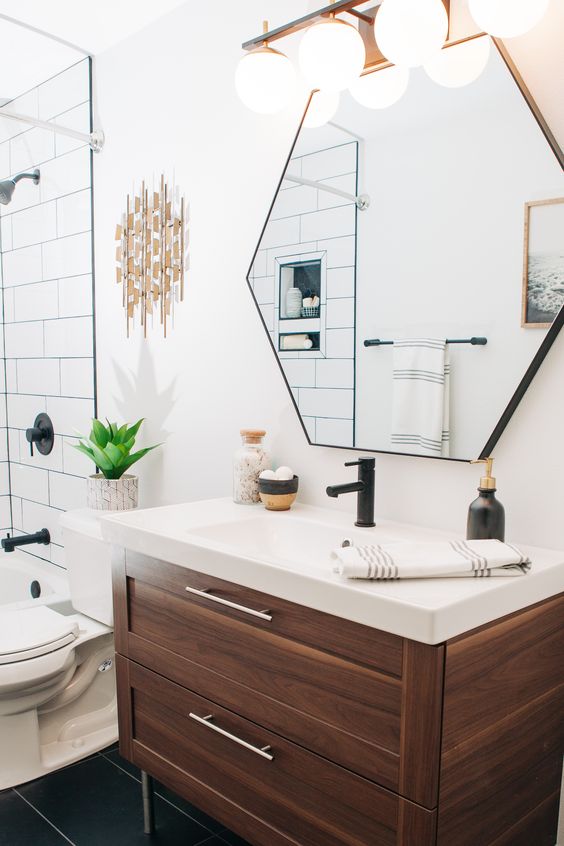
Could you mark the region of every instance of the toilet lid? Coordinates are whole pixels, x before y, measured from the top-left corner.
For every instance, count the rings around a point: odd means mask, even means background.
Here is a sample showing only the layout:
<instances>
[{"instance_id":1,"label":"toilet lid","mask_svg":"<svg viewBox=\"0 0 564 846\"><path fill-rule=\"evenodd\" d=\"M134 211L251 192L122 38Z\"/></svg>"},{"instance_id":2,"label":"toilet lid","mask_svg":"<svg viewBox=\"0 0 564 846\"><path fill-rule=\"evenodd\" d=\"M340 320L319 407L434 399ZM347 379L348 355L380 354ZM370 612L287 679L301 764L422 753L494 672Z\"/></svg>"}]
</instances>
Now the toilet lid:
<instances>
[{"instance_id":1,"label":"toilet lid","mask_svg":"<svg viewBox=\"0 0 564 846\"><path fill-rule=\"evenodd\" d=\"M45 606L35 606L28 608L13 610L0 610L0 665L22 661L57 650L76 639L79 629L75 620L64 616Z\"/></svg>"}]
</instances>

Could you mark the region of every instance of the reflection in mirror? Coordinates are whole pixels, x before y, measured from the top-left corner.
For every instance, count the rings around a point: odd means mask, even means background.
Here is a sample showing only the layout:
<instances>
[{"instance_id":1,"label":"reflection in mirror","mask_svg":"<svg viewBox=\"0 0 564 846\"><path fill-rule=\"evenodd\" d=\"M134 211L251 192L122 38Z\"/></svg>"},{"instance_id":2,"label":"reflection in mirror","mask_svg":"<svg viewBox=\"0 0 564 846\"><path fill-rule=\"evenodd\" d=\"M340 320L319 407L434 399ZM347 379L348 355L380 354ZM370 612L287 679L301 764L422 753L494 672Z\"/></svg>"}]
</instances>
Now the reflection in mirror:
<instances>
[{"instance_id":1,"label":"reflection in mirror","mask_svg":"<svg viewBox=\"0 0 564 846\"><path fill-rule=\"evenodd\" d=\"M484 74L465 88L450 89L436 84L420 69L413 70L406 93L395 105L383 110L366 109L344 92L335 119L321 128L301 128L251 268L248 280L311 443L468 460L479 455L508 420L504 412L543 343L564 301L564 181L560 151L553 149L498 49L493 48Z\"/></svg>"}]
</instances>

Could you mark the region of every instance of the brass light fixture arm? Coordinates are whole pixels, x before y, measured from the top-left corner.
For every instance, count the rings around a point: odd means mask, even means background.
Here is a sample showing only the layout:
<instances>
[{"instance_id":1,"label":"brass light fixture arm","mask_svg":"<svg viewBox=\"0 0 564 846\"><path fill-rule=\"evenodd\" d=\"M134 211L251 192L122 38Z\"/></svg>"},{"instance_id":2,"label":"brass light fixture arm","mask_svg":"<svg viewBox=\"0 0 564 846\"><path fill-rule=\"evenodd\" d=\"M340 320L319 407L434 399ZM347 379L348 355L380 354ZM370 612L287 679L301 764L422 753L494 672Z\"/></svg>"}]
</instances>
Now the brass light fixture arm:
<instances>
[{"instance_id":1,"label":"brass light fixture arm","mask_svg":"<svg viewBox=\"0 0 564 846\"><path fill-rule=\"evenodd\" d=\"M350 9L347 13L352 16L356 17L357 19L361 20L369 25L373 25L375 18L360 12L354 9Z\"/></svg>"},{"instance_id":2,"label":"brass light fixture arm","mask_svg":"<svg viewBox=\"0 0 564 846\"><path fill-rule=\"evenodd\" d=\"M312 24L327 17L333 18L341 14L349 14L361 21L361 25L370 27L374 23L375 17L382 0L374 0L374 6L367 10L370 14L358 11L356 7L364 5L367 0L334 0L327 5L302 17L269 31L265 31L260 35L243 43L241 48L246 51L251 51L268 42L278 40L307 28ZM443 0L445 7L450 19L450 0ZM373 64L382 64L381 59Z\"/></svg>"},{"instance_id":3,"label":"brass light fixture arm","mask_svg":"<svg viewBox=\"0 0 564 846\"><path fill-rule=\"evenodd\" d=\"M314 22L322 18L343 13L351 12L357 6L362 4L362 0L336 0L336 1L289 23L268 32L260 35L242 44L242 48L246 51L251 51L265 42L265 40L272 41L285 37L308 27ZM360 19L372 21L372 18L353 11L356 17L362 17ZM375 1L379 4L379 0Z\"/></svg>"}]
</instances>

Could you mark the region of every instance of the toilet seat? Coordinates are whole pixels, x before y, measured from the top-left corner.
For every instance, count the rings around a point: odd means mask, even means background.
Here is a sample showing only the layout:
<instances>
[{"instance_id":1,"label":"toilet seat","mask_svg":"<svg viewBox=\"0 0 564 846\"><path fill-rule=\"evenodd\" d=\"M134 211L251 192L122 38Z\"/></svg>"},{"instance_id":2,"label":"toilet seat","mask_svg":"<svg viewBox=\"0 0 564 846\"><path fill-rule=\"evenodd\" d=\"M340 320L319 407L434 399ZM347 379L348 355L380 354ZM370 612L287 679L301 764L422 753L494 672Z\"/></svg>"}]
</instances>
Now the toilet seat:
<instances>
[{"instance_id":1,"label":"toilet seat","mask_svg":"<svg viewBox=\"0 0 564 846\"><path fill-rule=\"evenodd\" d=\"M19 663L34 658L51 653L75 641L79 633L79 627L75 617L66 617L45 606L36 606L25 609L0 611L0 665Z\"/></svg>"}]
</instances>

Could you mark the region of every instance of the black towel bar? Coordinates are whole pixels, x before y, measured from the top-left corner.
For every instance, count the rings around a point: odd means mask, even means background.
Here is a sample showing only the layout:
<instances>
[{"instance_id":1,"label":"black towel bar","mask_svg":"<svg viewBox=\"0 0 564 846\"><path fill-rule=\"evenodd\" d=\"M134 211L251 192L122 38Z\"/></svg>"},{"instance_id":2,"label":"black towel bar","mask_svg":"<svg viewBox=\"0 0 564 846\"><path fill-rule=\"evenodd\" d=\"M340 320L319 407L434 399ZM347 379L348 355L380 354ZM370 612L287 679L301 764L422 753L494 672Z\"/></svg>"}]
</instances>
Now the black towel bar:
<instances>
[{"instance_id":1,"label":"black towel bar","mask_svg":"<svg viewBox=\"0 0 564 846\"><path fill-rule=\"evenodd\" d=\"M467 339L446 339L446 344L464 344L485 346L488 342L487 337L472 337ZM364 346L368 347L386 345L393 345L395 341L391 340L371 339L364 340Z\"/></svg>"}]
</instances>

